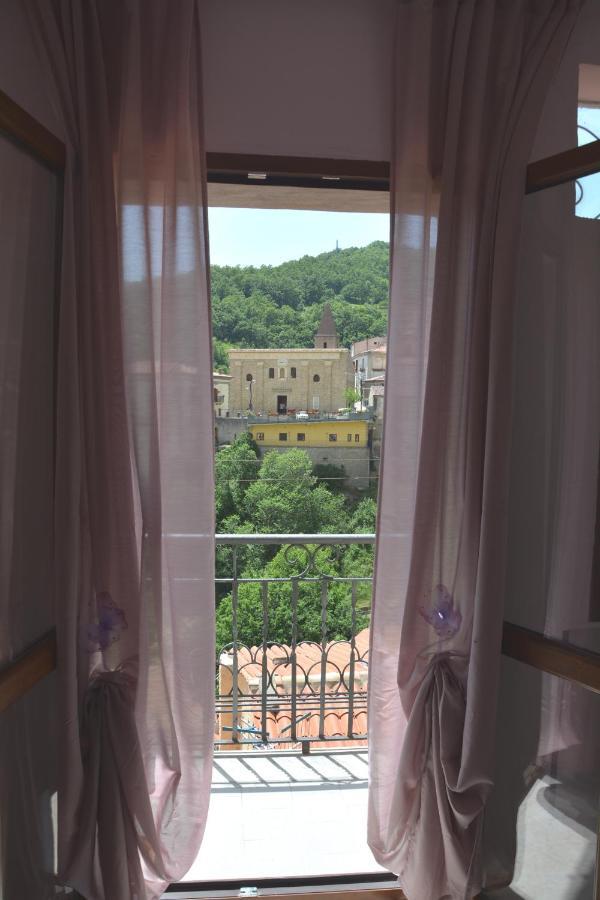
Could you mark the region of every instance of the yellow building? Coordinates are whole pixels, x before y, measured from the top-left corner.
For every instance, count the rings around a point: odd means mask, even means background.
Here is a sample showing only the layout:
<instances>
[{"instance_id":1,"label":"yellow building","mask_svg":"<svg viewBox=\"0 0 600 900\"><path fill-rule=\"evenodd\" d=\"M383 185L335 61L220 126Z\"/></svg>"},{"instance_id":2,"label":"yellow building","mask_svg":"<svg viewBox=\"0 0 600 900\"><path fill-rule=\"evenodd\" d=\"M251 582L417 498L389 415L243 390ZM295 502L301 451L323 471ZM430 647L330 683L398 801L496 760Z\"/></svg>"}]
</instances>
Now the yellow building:
<instances>
[{"instance_id":1,"label":"yellow building","mask_svg":"<svg viewBox=\"0 0 600 900\"><path fill-rule=\"evenodd\" d=\"M259 447L283 449L293 447L306 448L327 448L331 450L347 448L366 448L368 444L368 424L366 420L349 419L333 419L312 421L308 420L291 420L276 422L267 422L249 425L249 430Z\"/></svg>"}]
</instances>

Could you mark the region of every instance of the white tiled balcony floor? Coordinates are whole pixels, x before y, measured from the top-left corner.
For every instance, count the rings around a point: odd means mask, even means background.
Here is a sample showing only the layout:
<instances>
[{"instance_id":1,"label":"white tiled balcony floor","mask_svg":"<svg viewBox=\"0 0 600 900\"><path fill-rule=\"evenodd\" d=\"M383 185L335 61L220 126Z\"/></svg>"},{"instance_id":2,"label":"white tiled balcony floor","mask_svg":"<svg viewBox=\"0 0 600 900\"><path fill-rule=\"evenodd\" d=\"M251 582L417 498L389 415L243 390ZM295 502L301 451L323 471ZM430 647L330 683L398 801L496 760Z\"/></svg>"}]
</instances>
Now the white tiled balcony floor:
<instances>
[{"instance_id":1,"label":"white tiled balcony floor","mask_svg":"<svg viewBox=\"0 0 600 900\"><path fill-rule=\"evenodd\" d=\"M308 756L290 752L228 752L215 756L211 801L206 832L200 853L185 881L208 881L242 879L252 883L252 879L371 873L383 871L374 860L366 841L367 809L367 750L349 750L313 752Z\"/></svg>"},{"instance_id":2,"label":"white tiled balcony floor","mask_svg":"<svg viewBox=\"0 0 600 900\"><path fill-rule=\"evenodd\" d=\"M366 842L367 798L367 750L316 751L305 757L291 751L223 753L215 757L211 804L203 846L184 882L241 880L251 886L255 879L367 874L383 871L374 860ZM483 894L493 900L593 900L594 863L596 851L595 818L597 814L597 795L594 789L579 795L547 775L535 783L520 806L518 821L518 847L515 878L510 888ZM545 798L558 790L559 805L553 805Z\"/></svg>"}]
</instances>

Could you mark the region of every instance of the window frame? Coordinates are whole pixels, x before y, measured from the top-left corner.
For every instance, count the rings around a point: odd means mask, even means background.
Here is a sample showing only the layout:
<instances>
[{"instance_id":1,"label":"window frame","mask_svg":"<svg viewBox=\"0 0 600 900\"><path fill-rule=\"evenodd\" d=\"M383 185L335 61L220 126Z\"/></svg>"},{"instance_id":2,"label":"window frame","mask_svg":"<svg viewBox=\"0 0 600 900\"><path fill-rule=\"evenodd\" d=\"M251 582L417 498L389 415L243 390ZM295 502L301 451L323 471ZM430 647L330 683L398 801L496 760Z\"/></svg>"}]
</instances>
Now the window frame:
<instances>
[{"instance_id":1,"label":"window frame","mask_svg":"<svg viewBox=\"0 0 600 900\"><path fill-rule=\"evenodd\" d=\"M390 191L390 162L233 154L207 153L207 171L209 183L250 184L258 191L265 185L280 185L332 189ZM595 691L600 691L600 660L597 654L590 654L505 621L503 628L502 654L542 671L552 674ZM525 195L571 181L600 171L600 141L595 141L531 163L526 167ZM300 887L324 883L326 879L299 878L282 880L276 885L282 889L279 894L273 892L272 899L290 895L286 893L292 886ZM385 881L388 875L341 876L345 884ZM168 887L166 893L178 891L190 897L186 882ZM388 885L378 888L369 886L358 894L389 893ZM264 178L252 180L249 173L264 173ZM403 894L394 888L394 897L401 898ZM221 882L214 886L221 890L225 885ZM314 900L319 896L314 892L310 897ZM309 897L295 893L295 898ZM199 887L206 891L206 885L201 883Z\"/></svg>"}]
</instances>

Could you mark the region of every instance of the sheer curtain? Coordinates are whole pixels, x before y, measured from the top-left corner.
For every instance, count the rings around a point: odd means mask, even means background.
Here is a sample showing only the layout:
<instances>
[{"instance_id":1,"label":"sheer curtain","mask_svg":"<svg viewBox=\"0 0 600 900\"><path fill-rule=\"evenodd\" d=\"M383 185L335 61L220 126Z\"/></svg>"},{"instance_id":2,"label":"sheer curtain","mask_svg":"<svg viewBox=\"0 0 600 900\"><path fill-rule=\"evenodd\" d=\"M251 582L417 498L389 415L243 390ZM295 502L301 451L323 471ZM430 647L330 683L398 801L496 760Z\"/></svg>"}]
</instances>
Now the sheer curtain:
<instances>
[{"instance_id":1,"label":"sheer curtain","mask_svg":"<svg viewBox=\"0 0 600 900\"><path fill-rule=\"evenodd\" d=\"M158 897L167 882L181 879L195 858L203 833L209 799L213 732L214 616L211 351L198 11L195 0L89 0L27 0L29 14L68 140L58 370L56 513L61 765L59 791L59 877L90 900L125 900Z\"/></svg>"},{"instance_id":2,"label":"sheer curtain","mask_svg":"<svg viewBox=\"0 0 600 900\"><path fill-rule=\"evenodd\" d=\"M480 846L483 811L492 783L495 712L503 615L511 387L511 343L516 254L527 161L548 80L556 67L581 5L580 0L408 0L398 3L395 85L395 141L392 157L392 263L383 461L371 640L369 737L370 753L369 843L377 860L396 874L409 900L472 897L481 888Z\"/></svg>"}]
</instances>

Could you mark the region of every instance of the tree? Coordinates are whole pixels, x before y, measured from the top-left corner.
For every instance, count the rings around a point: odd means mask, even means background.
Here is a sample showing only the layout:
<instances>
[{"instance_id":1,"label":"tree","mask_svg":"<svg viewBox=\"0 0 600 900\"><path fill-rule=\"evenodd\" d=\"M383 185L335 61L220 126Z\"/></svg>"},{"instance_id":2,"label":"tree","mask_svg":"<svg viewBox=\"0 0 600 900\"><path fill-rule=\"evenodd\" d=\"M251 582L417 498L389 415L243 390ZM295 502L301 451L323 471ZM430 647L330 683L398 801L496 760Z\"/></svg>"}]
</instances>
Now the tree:
<instances>
[{"instance_id":1,"label":"tree","mask_svg":"<svg viewBox=\"0 0 600 900\"><path fill-rule=\"evenodd\" d=\"M374 499L370 498L363 498L357 505L351 516L350 522L350 526L352 533L375 533L376 529L377 505Z\"/></svg>"},{"instance_id":2,"label":"tree","mask_svg":"<svg viewBox=\"0 0 600 900\"><path fill-rule=\"evenodd\" d=\"M217 508L221 512L218 530L223 533L318 533L371 532L375 529L376 503L371 499L362 499L350 513L344 493L334 494L318 476L318 468L333 469L344 472L335 466L313 468L307 452L294 448L283 453L271 451L260 461L255 445L249 435L244 435L217 453ZM297 639L320 641L322 637L322 575L327 581L327 640L350 639L354 624L357 631L368 625L371 600L370 578L373 565L373 548L369 545L333 546L305 548L301 546L253 545L235 550L235 570L241 578L286 579L280 582L271 582L267 590L268 612L268 640L289 644L292 636L292 577L303 575L318 579L313 581L298 580ZM238 640L251 646L261 643L263 634L263 588L256 584L240 583L238 589ZM232 593L227 583L219 583L217 589L217 647L221 649L232 641ZM217 578L231 578L234 570L234 550L225 544L217 549ZM345 581L329 581L340 576Z\"/></svg>"},{"instance_id":3,"label":"tree","mask_svg":"<svg viewBox=\"0 0 600 900\"><path fill-rule=\"evenodd\" d=\"M227 352L228 344L213 337L213 363L215 370L221 373L229 373L229 358Z\"/></svg>"},{"instance_id":4,"label":"tree","mask_svg":"<svg viewBox=\"0 0 600 900\"><path fill-rule=\"evenodd\" d=\"M275 451L267 453L258 473L258 479L245 491L244 506L247 518L252 522L257 532L274 533L312 533L343 530L347 522L347 516L344 507L344 498L333 494L321 484L317 485L317 479L312 470L312 463L306 451L294 448L282 453Z\"/></svg>"},{"instance_id":5,"label":"tree","mask_svg":"<svg viewBox=\"0 0 600 900\"><path fill-rule=\"evenodd\" d=\"M312 559L304 548L292 546L286 550L282 548L264 568L257 569L249 567L242 577L249 578L287 579L280 582L270 582L267 591L267 641L289 645L292 639L293 603L291 577L304 573L309 565L308 574L314 577L324 576L327 583L326 631L323 636L322 611L323 594L321 581L298 581L298 600L296 610L297 640L315 641L348 640L352 634L352 592L349 584L330 581L339 575L339 565L335 557L334 548L328 546L317 550ZM248 646L256 646L263 641L264 592L260 584L241 583L238 589L237 616L238 640ZM230 593L220 603L216 614L217 646L219 650L232 641L232 597ZM355 615L357 631L367 626L369 621L369 613L357 608Z\"/></svg>"},{"instance_id":6,"label":"tree","mask_svg":"<svg viewBox=\"0 0 600 900\"><path fill-rule=\"evenodd\" d=\"M219 450L215 458L215 498L217 531L223 530L219 526L226 518L239 513L244 507L244 498L248 488L253 482L256 477L259 466L259 460L257 447L249 432L237 437L233 444Z\"/></svg>"},{"instance_id":7,"label":"tree","mask_svg":"<svg viewBox=\"0 0 600 900\"><path fill-rule=\"evenodd\" d=\"M354 388L348 387L345 392L346 407L353 408L355 403L361 400L361 396L359 391Z\"/></svg>"},{"instance_id":8,"label":"tree","mask_svg":"<svg viewBox=\"0 0 600 900\"><path fill-rule=\"evenodd\" d=\"M342 345L349 346L351 342L385 332L387 319L389 250L387 242L375 242L366 247L345 249L290 261L274 267L211 267L211 287L214 335L219 341L241 347L310 347L325 303L330 302Z\"/></svg>"},{"instance_id":9,"label":"tree","mask_svg":"<svg viewBox=\"0 0 600 900\"><path fill-rule=\"evenodd\" d=\"M330 490L335 493L339 493L344 491L346 483L346 474L345 467L327 463L315 465L313 471L319 482L324 484Z\"/></svg>"}]
</instances>

